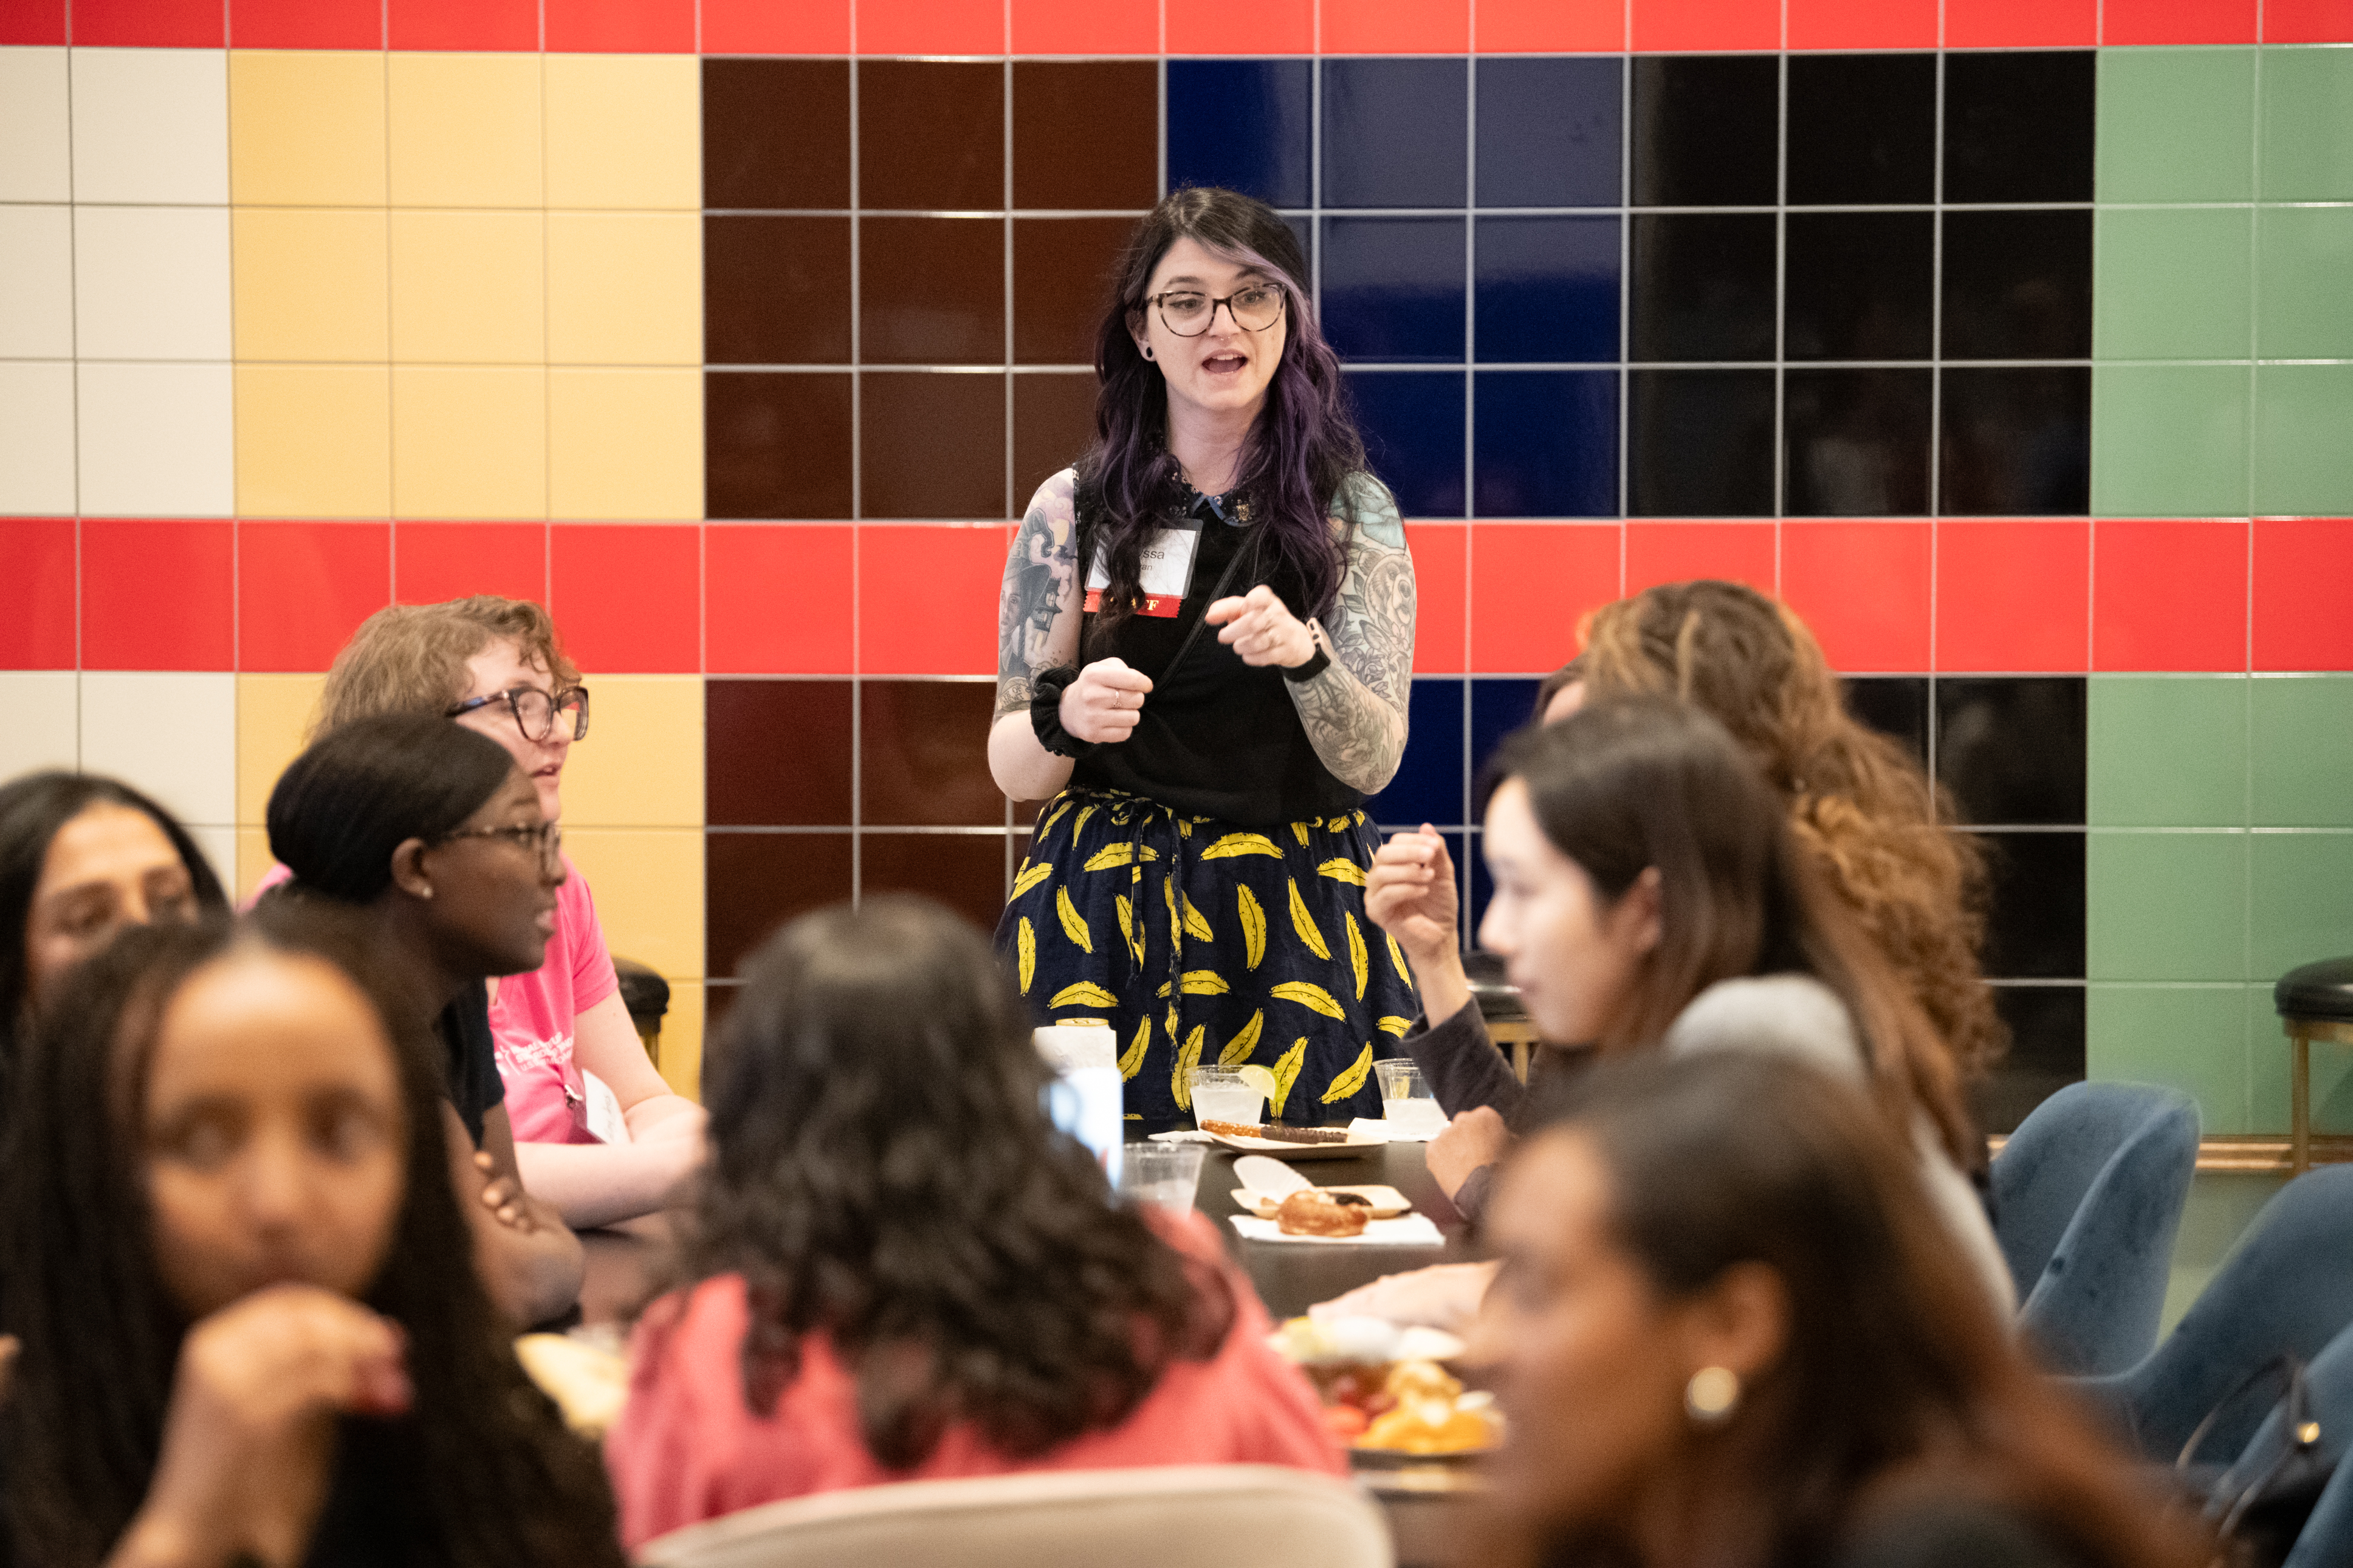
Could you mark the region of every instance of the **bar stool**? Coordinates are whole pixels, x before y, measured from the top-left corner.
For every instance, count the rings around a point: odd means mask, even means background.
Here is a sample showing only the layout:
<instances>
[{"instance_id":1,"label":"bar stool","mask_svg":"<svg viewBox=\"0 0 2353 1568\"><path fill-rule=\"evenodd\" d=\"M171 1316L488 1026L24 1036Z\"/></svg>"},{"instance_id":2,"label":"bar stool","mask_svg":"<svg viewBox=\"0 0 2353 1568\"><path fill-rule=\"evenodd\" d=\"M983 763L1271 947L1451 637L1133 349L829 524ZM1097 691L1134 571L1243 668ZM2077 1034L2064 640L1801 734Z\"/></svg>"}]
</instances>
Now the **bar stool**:
<instances>
[{"instance_id":1,"label":"bar stool","mask_svg":"<svg viewBox=\"0 0 2353 1568\"><path fill-rule=\"evenodd\" d=\"M1465 969L1472 999L1479 1008L1490 1039L1509 1057L1515 1075L1524 1085L1528 1079L1532 1052L1538 1038L1535 1026L1525 1011L1517 990L1504 977L1504 962L1499 956L1477 949L1464 953Z\"/></svg>"},{"instance_id":2,"label":"bar stool","mask_svg":"<svg viewBox=\"0 0 2353 1568\"><path fill-rule=\"evenodd\" d=\"M633 960L617 956L613 959L624 1003L651 1063L659 1068L660 1029L671 997L669 983L651 967Z\"/></svg>"},{"instance_id":3,"label":"bar stool","mask_svg":"<svg viewBox=\"0 0 2353 1568\"><path fill-rule=\"evenodd\" d=\"M2353 1046L2353 956L2306 963L2289 972L2275 984L2274 1003L2292 1048L2291 1173L2298 1176L2311 1168L2310 1045L2315 1039Z\"/></svg>"}]
</instances>

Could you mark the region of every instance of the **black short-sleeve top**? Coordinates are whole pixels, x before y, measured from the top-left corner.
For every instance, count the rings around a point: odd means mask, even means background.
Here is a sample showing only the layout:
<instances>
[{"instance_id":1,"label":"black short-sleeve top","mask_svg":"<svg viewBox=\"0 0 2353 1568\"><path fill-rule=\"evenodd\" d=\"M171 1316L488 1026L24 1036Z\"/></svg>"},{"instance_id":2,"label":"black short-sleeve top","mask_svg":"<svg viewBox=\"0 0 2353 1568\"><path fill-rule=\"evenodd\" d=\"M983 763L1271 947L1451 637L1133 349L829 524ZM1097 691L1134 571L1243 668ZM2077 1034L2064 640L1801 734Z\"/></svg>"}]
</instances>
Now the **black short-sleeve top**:
<instances>
[{"instance_id":1,"label":"black short-sleeve top","mask_svg":"<svg viewBox=\"0 0 2353 1568\"><path fill-rule=\"evenodd\" d=\"M471 984L435 1018L435 1035L445 1049L444 1069L447 1096L458 1111L478 1150L481 1145L484 1120L489 1110L503 1103L503 1086L496 1064L485 984L478 981Z\"/></svg>"}]
</instances>

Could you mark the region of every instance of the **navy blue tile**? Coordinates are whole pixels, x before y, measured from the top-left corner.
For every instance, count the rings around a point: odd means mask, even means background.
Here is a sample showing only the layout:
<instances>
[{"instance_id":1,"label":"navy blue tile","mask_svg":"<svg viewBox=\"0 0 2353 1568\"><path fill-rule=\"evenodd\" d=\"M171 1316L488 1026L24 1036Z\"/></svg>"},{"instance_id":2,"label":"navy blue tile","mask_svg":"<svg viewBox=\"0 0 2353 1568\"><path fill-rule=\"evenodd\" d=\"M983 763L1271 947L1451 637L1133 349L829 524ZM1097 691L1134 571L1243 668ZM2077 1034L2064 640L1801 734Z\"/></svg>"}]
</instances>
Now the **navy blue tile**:
<instances>
[{"instance_id":1,"label":"navy blue tile","mask_svg":"<svg viewBox=\"0 0 2353 1568\"><path fill-rule=\"evenodd\" d=\"M1460 363L1465 355L1465 220L1436 217L1328 217L1324 220L1322 271L1324 331L1343 356L1361 362Z\"/></svg>"},{"instance_id":2,"label":"navy blue tile","mask_svg":"<svg viewBox=\"0 0 2353 1568\"><path fill-rule=\"evenodd\" d=\"M1462 824L1466 809L1463 765L1463 680L1457 676L1415 679L1409 696L1409 740L1397 775L1384 790L1367 801L1365 808L1386 831L1409 830L1425 822L1444 826Z\"/></svg>"},{"instance_id":3,"label":"navy blue tile","mask_svg":"<svg viewBox=\"0 0 2353 1568\"><path fill-rule=\"evenodd\" d=\"M1620 58L1522 58L1489 57L1477 60L1477 204L1483 206L1617 205L1620 202L1622 72Z\"/></svg>"},{"instance_id":4,"label":"navy blue tile","mask_svg":"<svg viewBox=\"0 0 2353 1568\"><path fill-rule=\"evenodd\" d=\"M1458 371L1359 372L1348 372L1346 379L1373 470L1390 489L1402 514L1408 517L1459 517L1464 515L1464 373Z\"/></svg>"},{"instance_id":5,"label":"navy blue tile","mask_svg":"<svg viewBox=\"0 0 2353 1568\"><path fill-rule=\"evenodd\" d=\"M1474 679L1471 702L1470 744L1472 761L1472 811L1478 814L1482 771L1502 742L1532 721L1540 679L1514 677ZM1574 628L1564 625L1562 641L1565 657L1574 649Z\"/></svg>"},{"instance_id":6,"label":"navy blue tile","mask_svg":"<svg viewBox=\"0 0 2353 1568\"><path fill-rule=\"evenodd\" d=\"M1304 207L1311 204L1312 62L1292 60L1171 60L1166 65L1166 149L1168 186L1220 186L1239 190L1280 207Z\"/></svg>"},{"instance_id":7,"label":"navy blue tile","mask_svg":"<svg viewBox=\"0 0 2353 1568\"><path fill-rule=\"evenodd\" d=\"M1612 362L1619 358L1620 220L1614 216L1481 217L1475 229L1476 358L1483 363Z\"/></svg>"},{"instance_id":8,"label":"navy blue tile","mask_svg":"<svg viewBox=\"0 0 2353 1568\"><path fill-rule=\"evenodd\" d=\"M1323 205L1327 207L1460 206L1466 205L1467 167L1468 65L1462 58L1346 58L1324 61Z\"/></svg>"},{"instance_id":9,"label":"navy blue tile","mask_svg":"<svg viewBox=\"0 0 2353 1568\"><path fill-rule=\"evenodd\" d=\"M1282 219L1291 230L1303 256L1307 258L1310 268L1310 277L1314 277L1314 224L1311 216L1298 214L1285 214Z\"/></svg>"},{"instance_id":10,"label":"navy blue tile","mask_svg":"<svg viewBox=\"0 0 2353 1568\"><path fill-rule=\"evenodd\" d=\"M1593 371L1480 372L1474 384L1474 492L1476 515L1482 517L1613 517L1618 515L1618 375L1615 370Z\"/></svg>"}]
</instances>

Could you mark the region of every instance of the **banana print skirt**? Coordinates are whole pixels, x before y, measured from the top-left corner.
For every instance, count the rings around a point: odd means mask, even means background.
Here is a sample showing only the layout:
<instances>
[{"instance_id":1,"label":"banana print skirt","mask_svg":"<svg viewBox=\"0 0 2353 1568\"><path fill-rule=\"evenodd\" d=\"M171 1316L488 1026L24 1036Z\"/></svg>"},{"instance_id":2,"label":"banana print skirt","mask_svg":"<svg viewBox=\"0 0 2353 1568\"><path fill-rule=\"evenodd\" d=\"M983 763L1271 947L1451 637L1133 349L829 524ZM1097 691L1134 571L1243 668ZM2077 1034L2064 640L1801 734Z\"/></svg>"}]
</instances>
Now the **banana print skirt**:
<instances>
[{"instance_id":1,"label":"banana print skirt","mask_svg":"<svg viewBox=\"0 0 2353 1568\"><path fill-rule=\"evenodd\" d=\"M1310 1126L1381 1113L1371 1062L1392 1055L1419 1008L1401 951L1365 917L1364 886L1377 837L1362 811L1257 831L1202 817L1183 817L1142 795L1071 787L1045 806L995 939L1037 1016L1059 1023L1102 1019L1116 1031L1128 1117L1155 1126L1177 1124L1190 1114L1187 1073L1194 1065L1265 1065L1281 1088L1270 1110L1287 1123Z\"/></svg>"}]
</instances>

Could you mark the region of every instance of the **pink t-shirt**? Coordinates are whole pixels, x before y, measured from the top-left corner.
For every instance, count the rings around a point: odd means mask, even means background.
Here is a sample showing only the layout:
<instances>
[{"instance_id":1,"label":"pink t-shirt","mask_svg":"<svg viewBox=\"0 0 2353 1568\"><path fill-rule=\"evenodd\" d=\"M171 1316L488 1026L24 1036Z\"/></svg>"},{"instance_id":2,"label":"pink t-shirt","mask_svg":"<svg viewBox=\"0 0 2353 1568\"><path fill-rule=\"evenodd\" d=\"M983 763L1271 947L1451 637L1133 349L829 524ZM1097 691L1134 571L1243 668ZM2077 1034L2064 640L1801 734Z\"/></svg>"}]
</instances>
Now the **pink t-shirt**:
<instances>
[{"instance_id":1,"label":"pink t-shirt","mask_svg":"<svg viewBox=\"0 0 2353 1568\"><path fill-rule=\"evenodd\" d=\"M1268 1346L1269 1319L1246 1277L1227 1259L1212 1222L1196 1214L1163 1234L1189 1255L1216 1264L1232 1287L1236 1316L1222 1348L1208 1362L1176 1361L1121 1425L1083 1434L1036 1457L1019 1460L992 1448L967 1425L953 1426L927 1458L910 1471L887 1470L867 1449L861 1434L856 1378L818 1334L804 1340L799 1373L783 1393L773 1415L755 1415L745 1406L740 1354L749 1316L742 1277L721 1275L653 1304L635 1331L630 1395L622 1415L605 1441L605 1456L620 1507L623 1542L631 1549L668 1531L766 1501L852 1487L1031 1471L1268 1462L1342 1476L1346 1463L1322 1424L1317 1398L1303 1378Z\"/></svg>"}]
</instances>

